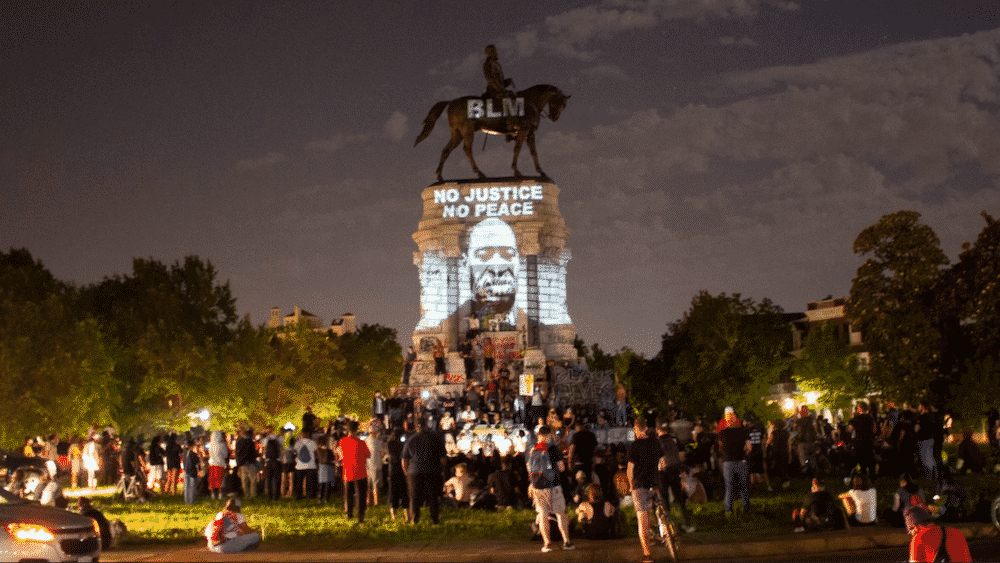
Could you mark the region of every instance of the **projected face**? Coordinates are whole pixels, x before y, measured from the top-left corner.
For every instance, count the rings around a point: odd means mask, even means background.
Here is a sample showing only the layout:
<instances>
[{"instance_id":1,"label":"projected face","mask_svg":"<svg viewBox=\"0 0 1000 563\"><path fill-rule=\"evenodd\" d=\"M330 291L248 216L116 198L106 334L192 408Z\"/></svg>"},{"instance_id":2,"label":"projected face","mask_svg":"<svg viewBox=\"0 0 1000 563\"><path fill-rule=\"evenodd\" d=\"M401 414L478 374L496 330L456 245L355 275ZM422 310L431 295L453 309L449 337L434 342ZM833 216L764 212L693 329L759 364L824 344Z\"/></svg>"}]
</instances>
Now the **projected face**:
<instances>
[{"instance_id":1,"label":"projected face","mask_svg":"<svg viewBox=\"0 0 1000 563\"><path fill-rule=\"evenodd\" d=\"M492 313L504 314L508 312L514 304L517 288L519 258L515 234L507 223L497 218L488 218L477 224L470 232L469 238L468 261L477 303L481 307L489 307Z\"/></svg>"}]
</instances>

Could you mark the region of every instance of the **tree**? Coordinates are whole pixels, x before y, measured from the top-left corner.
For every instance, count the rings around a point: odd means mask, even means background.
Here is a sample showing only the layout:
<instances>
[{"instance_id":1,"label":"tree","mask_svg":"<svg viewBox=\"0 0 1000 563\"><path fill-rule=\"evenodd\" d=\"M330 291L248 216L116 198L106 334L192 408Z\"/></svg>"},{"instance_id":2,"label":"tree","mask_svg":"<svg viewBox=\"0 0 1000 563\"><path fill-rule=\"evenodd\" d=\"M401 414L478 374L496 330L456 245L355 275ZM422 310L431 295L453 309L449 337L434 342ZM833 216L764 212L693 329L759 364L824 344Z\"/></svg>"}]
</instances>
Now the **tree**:
<instances>
[{"instance_id":1,"label":"tree","mask_svg":"<svg viewBox=\"0 0 1000 563\"><path fill-rule=\"evenodd\" d=\"M882 217L877 223L863 230L854 241L854 253L869 257L858 269L852 284L847 313L855 322L870 353L870 375L873 385L887 397L903 401L912 401L920 397L935 380L941 366L943 339L941 329L943 313L936 300L943 268L949 261L939 247L939 239L930 227L919 223L920 214L913 211L900 211Z\"/></svg>"},{"instance_id":2,"label":"tree","mask_svg":"<svg viewBox=\"0 0 1000 563\"><path fill-rule=\"evenodd\" d=\"M830 408L851 408L853 399L865 397L870 391L866 372L860 368L859 361L848 342L838 336L836 326L831 323L823 323L810 329L804 343L801 356L793 362L794 378L800 390L820 392L819 403Z\"/></svg>"},{"instance_id":3,"label":"tree","mask_svg":"<svg viewBox=\"0 0 1000 563\"><path fill-rule=\"evenodd\" d=\"M0 427L0 442L9 447L23 444L23 436L56 431L66 434L81 433L94 422L108 420L116 398L105 383L114 365L113 343L102 335L96 322L76 319L74 308L75 294L71 287L58 281L25 250L12 250L9 254L0 253L0 400L17 410L16 415L8 416Z\"/></svg>"},{"instance_id":4,"label":"tree","mask_svg":"<svg viewBox=\"0 0 1000 563\"><path fill-rule=\"evenodd\" d=\"M951 304L955 309L968 345L967 355L974 360L1000 362L1000 222L984 211L981 215L985 219L986 224L974 244L964 243L958 261L948 273L948 285L951 291Z\"/></svg>"},{"instance_id":5,"label":"tree","mask_svg":"<svg viewBox=\"0 0 1000 563\"><path fill-rule=\"evenodd\" d=\"M150 425L176 424L186 400L185 394L219 380L219 350L231 340L236 319L235 301L228 283L217 283L215 267L195 256L189 256L169 267L155 260L134 259L132 275L116 275L82 290L79 301L80 316L95 318L104 333L115 339L117 355L107 385L120 399L112 413L113 421L122 432L131 433Z\"/></svg>"},{"instance_id":6,"label":"tree","mask_svg":"<svg viewBox=\"0 0 1000 563\"><path fill-rule=\"evenodd\" d=\"M771 388L790 367L791 334L781 308L767 299L757 303L738 294L713 296L704 290L693 298L691 308L682 319L671 324L663 339L663 347L660 354L667 393L684 412L718 416L725 406L732 406L739 412L755 411L759 415L769 408L763 403Z\"/></svg>"},{"instance_id":7,"label":"tree","mask_svg":"<svg viewBox=\"0 0 1000 563\"><path fill-rule=\"evenodd\" d=\"M335 337L344 354L345 366L339 381L349 390L342 397L338 405L339 412L356 414L360 417L369 417L371 410L371 400L376 390L386 390L399 380L403 368L402 349L397 340L396 330L376 324L363 324L354 332Z\"/></svg>"}]
</instances>

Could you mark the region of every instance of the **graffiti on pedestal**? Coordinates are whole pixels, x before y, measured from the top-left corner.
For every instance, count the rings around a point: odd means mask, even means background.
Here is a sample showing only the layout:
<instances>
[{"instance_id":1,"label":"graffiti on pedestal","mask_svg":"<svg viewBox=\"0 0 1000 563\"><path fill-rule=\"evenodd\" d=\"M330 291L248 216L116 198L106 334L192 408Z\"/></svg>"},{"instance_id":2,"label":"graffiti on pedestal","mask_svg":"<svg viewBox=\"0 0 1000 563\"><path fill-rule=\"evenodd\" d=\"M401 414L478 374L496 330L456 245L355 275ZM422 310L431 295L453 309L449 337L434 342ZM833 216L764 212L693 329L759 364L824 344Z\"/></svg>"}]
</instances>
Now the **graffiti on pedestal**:
<instances>
[{"instance_id":1,"label":"graffiti on pedestal","mask_svg":"<svg viewBox=\"0 0 1000 563\"><path fill-rule=\"evenodd\" d=\"M614 408L615 392L613 371L609 370L597 372L591 372L584 367L574 366L567 368L556 365L553 374L553 394L561 406L578 405L593 405L600 409L609 409Z\"/></svg>"}]
</instances>

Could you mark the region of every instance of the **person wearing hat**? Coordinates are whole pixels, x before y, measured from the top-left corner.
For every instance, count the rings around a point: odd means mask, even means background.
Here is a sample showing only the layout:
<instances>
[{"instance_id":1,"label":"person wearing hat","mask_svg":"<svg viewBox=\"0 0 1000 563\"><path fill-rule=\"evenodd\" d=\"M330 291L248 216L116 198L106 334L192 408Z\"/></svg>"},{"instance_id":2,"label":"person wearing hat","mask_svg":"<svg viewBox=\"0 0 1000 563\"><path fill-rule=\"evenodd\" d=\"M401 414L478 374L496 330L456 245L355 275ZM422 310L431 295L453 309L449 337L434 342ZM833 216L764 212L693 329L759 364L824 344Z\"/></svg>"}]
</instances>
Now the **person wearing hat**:
<instances>
[{"instance_id":1,"label":"person wearing hat","mask_svg":"<svg viewBox=\"0 0 1000 563\"><path fill-rule=\"evenodd\" d=\"M216 553L237 553L247 551L258 547L262 539L260 534L249 527L241 510L241 502L238 497L232 496L228 500L223 511L217 514L213 520L206 528L205 532L209 550Z\"/></svg>"},{"instance_id":2,"label":"person wearing hat","mask_svg":"<svg viewBox=\"0 0 1000 563\"><path fill-rule=\"evenodd\" d=\"M909 548L909 562L931 562L939 560L944 560L956 562L971 562L972 560L967 542L961 531L955 528L940 526L935 524L931 515L923 505L915 505L905 509L904 516L907 530L912 537ZM945 551L946 558L942 559L937 557L941 550Z\"/></svg>"},{"instance_id":3,"label":"person wearing hat","mask_svg":"<svg viewBox=\"0 0 1000 563\"><path fill-rule=\"evenodd\" d=\"M726 406L723 418L718 424L718 440L717 445L723 461L722 470L725 485L724 506L727 517L732 514L735 494L739 494L745 512L750 510L749 478L746 457L752 447L747 432L736 415L732 407Z\"/></svg>"}]
</instances>

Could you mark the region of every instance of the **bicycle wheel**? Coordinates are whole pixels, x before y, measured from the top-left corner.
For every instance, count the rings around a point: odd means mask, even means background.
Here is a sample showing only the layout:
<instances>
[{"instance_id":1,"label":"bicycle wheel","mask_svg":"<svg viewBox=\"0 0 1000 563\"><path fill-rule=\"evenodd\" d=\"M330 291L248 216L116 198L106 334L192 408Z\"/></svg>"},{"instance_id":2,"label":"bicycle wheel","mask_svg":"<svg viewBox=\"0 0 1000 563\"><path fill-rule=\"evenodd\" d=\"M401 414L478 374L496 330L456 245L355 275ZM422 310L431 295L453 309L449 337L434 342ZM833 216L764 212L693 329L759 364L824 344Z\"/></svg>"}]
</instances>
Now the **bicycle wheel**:
<instances>
[{"instance_id":1,"label":"bicycle wheel","mask_svg":"<svg viewBox=\"0 0 1000 563\"><path fill-rule=\"evenodd\" d=\"M668 550L672 562L676 563L678 561L679 539L676 526L672 520L668 520L666 524L666 532L664 535L664 543Z\"/></svg>"}]
</instances>

